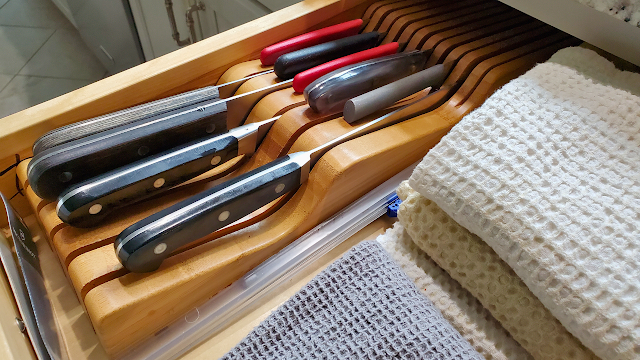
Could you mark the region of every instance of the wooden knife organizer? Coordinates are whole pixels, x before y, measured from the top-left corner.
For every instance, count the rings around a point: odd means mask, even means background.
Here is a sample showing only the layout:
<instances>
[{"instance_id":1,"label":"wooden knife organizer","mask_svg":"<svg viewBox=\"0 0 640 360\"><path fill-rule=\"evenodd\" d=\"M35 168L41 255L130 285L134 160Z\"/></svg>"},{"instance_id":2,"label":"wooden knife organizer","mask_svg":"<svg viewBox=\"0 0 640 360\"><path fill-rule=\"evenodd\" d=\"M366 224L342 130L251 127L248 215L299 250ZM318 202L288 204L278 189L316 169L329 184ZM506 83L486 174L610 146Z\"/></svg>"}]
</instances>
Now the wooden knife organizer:
<instances>
[{"instance_id":1,"label":"wooden knife organizer","mask_svg":"<svg viewBox=\"0 0 640 360\"><path fill-rule=\"evenodd\" d=\"M466 114L481 104L495 90L563 47L577 45L578 41L496 1L478 0L384 0L380 1L336 0L307 0L292 6L27 110L6 119L12 132L0 145L5 163L12 164L17 153L23 158L29 155L31 143L47 131L60 126L193 89L237 79L264 70L257 59L263 46L315 29L357 18L369 20L364 31L376 30L389 33L383 42L395 40L407 43L408 49L434 49L429 65L457 59L449 78L453 96L436 110L348 142L329 151L312 170L308 181L297 191L238 224L215 233L187 248L181 249L166 260L158 271L146 274L128 273L116 259L113 244L114 238L127 226L210 186L212 180L229 173L233 176L264 164L288 152L311 149L354 128L338 116L319 116L305 105L303 96L287 89L267 95L253 108L247 123L282 115L256 153L249 159L241 159L153 199L131 206L96 229L80 229L63 224L56 215L55 204L39 199L31 189L26 178L27 160L20 163L16 172L26 200L39 220L107 352L115 359L140 342L148 339L316 225L401 170L420 159ZM274 74L252 78L241 86L239 93L262 87L276 81ZM6 193L15 192L15 184L4 179L0 189ZM24 214L26 205L18 199L17 208Z\"/></svg>"}]
</instances>

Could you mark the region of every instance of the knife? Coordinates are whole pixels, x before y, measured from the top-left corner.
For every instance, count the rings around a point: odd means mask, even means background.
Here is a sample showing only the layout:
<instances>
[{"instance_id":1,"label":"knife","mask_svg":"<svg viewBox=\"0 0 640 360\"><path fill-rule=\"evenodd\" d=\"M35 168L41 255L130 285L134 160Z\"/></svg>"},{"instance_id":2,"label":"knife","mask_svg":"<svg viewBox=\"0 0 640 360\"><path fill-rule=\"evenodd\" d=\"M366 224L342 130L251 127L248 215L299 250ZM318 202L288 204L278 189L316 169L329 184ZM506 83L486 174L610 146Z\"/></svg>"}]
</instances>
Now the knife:
<instances>
[{"instance_id":1,"label":"knife","mask_svg":"<svg viewBox=\"0 0 640 360\"><path fill-rule=\"evenodd\" d=\"M212 134L216 134L241 125L257 102L267 94L290 87L293 81L289 79L250 92L224 99L216 99L198 103L196 108L178 109L154 116L144 121L131 123L76 140L51 148L36 155L30 163L28 169L28 178L33 190L39 197L52 201L56 199L64 189L97 175L151 155L157 154L171 148ZM311 52L307 49L302 49L305 55L312 54L314 59L332 60L342 52L353 52L359 47L355 44L376 45L371 39L377 40L380 34L373 33L340 43L340 47L329 45ZM302 56L296 56L297 51L288 54L293 61L291 65L300 69Z\"/></svg>"},{"instance_id":2,"label":"knife","mask_svg":"<svg viewBox=\"0 0 640 360\"><path fill-rule=\"evenodd\" d=\"M306 181L312 168L322 155L332 148L349 140L432 110L444 102L451 93L450 88L442 88L436 92L357 128L329 142L314 149L290 154L167 208L129 227L119 234L114 244L116 254L125 268L132 272L149 272L158 269L164 259L173 251L200 238L218 230L264 206L288 192L293 190Z\"/></svg>"},{"instance_id":3,"label":"knife","mask_svg":"<svg viewBox=\"0 0 640 360\"><path fill-rule=\"evenodd\" d=\"M198 89L136 106L75 123L55 129L45 134L35 141L33 148L34 155L54 146L114 128L123 124L143 120L158 114L217 98L227 98L232 96L243 83L254 77L272 73L274 69L261 71L227 83ZM264 48L261 53L261 63L266 66L272 66L279 56L294 51L326 42L357 34L363 23L362 19L357 19L303 34Z\"/></svg>"},{"instance_id":4,"label":"knife","mask_svg":"<svg viewBox=\"0 0 640 360\"><path fill-rule=\"evenodd\" d=\"M0 198L4 204L14 245L15 253L22 272L22 278L15 263L13 253L4 241L4 239L0 239L0 259L16 299L17 305L37 358L41 360L51 359L56 360L67 359L68 355L64 346L60 343L58 331L51 304L47 294L38 256L38 250L32 238L31 232L17 212L13 208L8 200L0 192ZM1 233L0 238L4 238Z\"/></svg>"},{"instance_id":5,"label":"knife","mask_svg":"<svg viewBox=\"0 0 640 360\"><path fill-rule=\"evenodd\" d=\"M424 69L426 62L433 50L424 51L413 51L405 53L400 53L383 58L375 59L338 69L320 77L309 84L304 90L304 95L310 107L315 111L322 114L341 112L347 100L412 74ZM398 63L397 59L402 59L403 63ZM349 88L345 87L344 83L349 83Z\"/></svg>"},{"instance_id":6,"label":"knife","mask_svg":"<svg viewBox=\"0 0 640 360\"><path fill-rule=\"evenodd\" d=\"M132 107L60 127L46 133L34 142L33 151L34 156L52 147L101 132L115 128L124 124L146 120L158 115L177 109L185 110L198 107L200 103L211 100L230 97L246 81L252 78L274 72L271 70L266 70L234 81L219 85L205 87Z\"/></svg>"},{"instance_id":7,"label":"knife","mask_svg":"<svg viewBox=\"0 0 640 360\"><path fill-rule=\"evenodd\" d=\"M203 173L239 155L251 155L258 147L270 128L279 117L242 126L206 140L200 140L130 164L98 176L69 188L60 195L57 206L57 214L62 221L77 227L92 227L102 222L108 213L163 191ZM360 101L357 106L365 104L370 112L385 108L398 101L427 87L438 89L448 74L448 66L440 64L410 76L414 80L409 82L402 78L403 85L387 92L376 92L374 101L370 102ZM407 64L407 60L416 61L412 54L404 54L403 58L395 56L385 62L370 63L369 67L384 66L388 69L397 68L388 66L388 63ZM351 82L345 81L344 86L349 87ZM343 94L347 93L347 89L342 89ZM368 94L361 96L366 98Z\"/></svg>"},{"instance_id":8,"label":"knife","mask_svg":"<svg viewBox=\"0 0 640 360\"><path fill-rule=\"evenodd\" d=\"M274 65L274 72L280 78L285 80L293 78L296 74L327 62L328 61L339 58L358 52L375 47L384 37L386 33L379 33L375 32L364 33L320 44L292 52L280 56L276 61Z\"/></svg>"}]
</instances>

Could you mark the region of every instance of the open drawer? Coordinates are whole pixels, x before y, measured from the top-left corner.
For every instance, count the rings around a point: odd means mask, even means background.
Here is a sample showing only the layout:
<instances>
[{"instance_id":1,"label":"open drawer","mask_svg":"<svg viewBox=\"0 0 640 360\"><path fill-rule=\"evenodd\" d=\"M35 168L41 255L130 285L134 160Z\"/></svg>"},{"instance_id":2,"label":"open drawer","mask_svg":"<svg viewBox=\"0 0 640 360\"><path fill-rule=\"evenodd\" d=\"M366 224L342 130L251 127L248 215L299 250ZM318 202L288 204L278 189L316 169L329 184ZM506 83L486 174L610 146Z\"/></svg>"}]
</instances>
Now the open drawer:
<instances>
[{"instance_id":1,"label":"open drawer","mask_svg":"<svg viewBox=\"0 0 640 360\"><path fill-rule=\"evenodd\" d=\"M134 205L98 227L90 229L73 228L61 222L55 212L56 205L38 198L28 184L26 173L27 161L20 162L15 172L3 177L0 184L0 191L11 196L16 192L16 175L23 195L15 198L13 204L21 215L33 214L45 230L42 236L54 251L107 354L115 359L191 311L309 230L394 175L422 158L463 116L482 103L493 91L561 48L579 43L576 39L534 21L495 1L487 7L493 16L500 16L507 23L513 14L527 26L533 23L537 32L530 42L518 39L512 41L508 51L496 46L483 52L483 58L461 59L457 64L471 69L456 84L456 92L445 104L433 111L350 141L327 152L313 169L307 182L270 215L237 232L219 234L215 243L206 238L194 247L183 249L169 257L158 271L142 274L128 273L115 258L113 243L115 236L137 219L166 207L208 185L202 182L173 191L145 203ZM222 74L236 64L256 58L263 46L318 28L362 17L372 1L354 1L311 0L302 2L16 114L5 118L0 134L0 164L6 167L30 156L32 143L44 133L60 126L219 82ZM273 145L282 145L283 151L313 148L349 130L339 118L305 129L290 144L288 138L274 139ZM288 111L283 117L309 116L302 105ZM256 164L271 156L272 147L265 149L263 159L258 151L252 160ZM275 102L294 101L290 95L270 97ZM404 0L414 8L422 6L429 1ZM484 0L476 0L476 6L484 7ZM469 18L475 16L473 9L467 9Z\"/></svg>"}]
</instances>

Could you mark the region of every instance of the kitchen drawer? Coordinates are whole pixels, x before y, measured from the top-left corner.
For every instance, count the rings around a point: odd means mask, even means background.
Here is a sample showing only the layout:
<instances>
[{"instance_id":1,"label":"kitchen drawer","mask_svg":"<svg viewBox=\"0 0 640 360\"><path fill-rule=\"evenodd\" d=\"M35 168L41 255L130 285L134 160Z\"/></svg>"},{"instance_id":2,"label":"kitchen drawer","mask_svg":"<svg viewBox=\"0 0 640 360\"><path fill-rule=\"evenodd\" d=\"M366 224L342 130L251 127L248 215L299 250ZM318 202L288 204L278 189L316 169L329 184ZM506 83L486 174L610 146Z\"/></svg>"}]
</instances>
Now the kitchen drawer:
<instances>
[{"instance_id":1,"label":"kitchen drawer","mask_svg":"<svg viewBox=\"0 0 640 360\"><path fill-rule=\"evenodd\" d=\"M270 14L212 37L150 61L82 88L3 119L3 126L0 130L0 165L16 162L16 153L22 159L30 155L30 147L37 138L46 132L63 125L168 96L216 83L221 75L234 64L258 58L260 50L265 46L308 31L360 17L370 2L346 0L321 0L298 3L279 12ZM81 299L93 326L109 357L119 357L135 344L148 338L204 301L243 273L237 273L223 274L224 280L207 281L195 288L206 296L193 297L192 301L184 295L191 291L175 291L179 296L178 306L156 311L149 308L163 303L167 297L159 300L153 292L149 292L151 302L132 312L143 316L139 319L125 321L128 316L122 317L122 308L105 298L90 306L87 298L100 299L93 296L101 285L85 294L78 293L77 287L74 295ZM54 203L42 207L38 205L29 207L27 198L34 204L33 194L28 185L23 183L27 197L17 196L12 203L18 212L25 217L35 213L33 217L43 223L42 211L50 208ZM1 178L0 191L11 196L16 190L15 173L11 172ZM257 12L260 7L246 3L245 9L254 9L238 12L233 21L244 21L244 13L260 16L269 11ZM133 288L116 279L108 282L128 292ZM68 278L73 275L66 262L62 266ZM263 261L267 254L262 254L247 264ZM251 265L244 265L234 272L247 271ZM281 242L269 251L276 251L287 243ZM51 233L47 232L41 238L52 239ZM213 284L217 289L205 290ZM1 227L6 226L6 220L2 220ZM123 321L131 324L123 326Z\"/></svg>"}]
</instances>

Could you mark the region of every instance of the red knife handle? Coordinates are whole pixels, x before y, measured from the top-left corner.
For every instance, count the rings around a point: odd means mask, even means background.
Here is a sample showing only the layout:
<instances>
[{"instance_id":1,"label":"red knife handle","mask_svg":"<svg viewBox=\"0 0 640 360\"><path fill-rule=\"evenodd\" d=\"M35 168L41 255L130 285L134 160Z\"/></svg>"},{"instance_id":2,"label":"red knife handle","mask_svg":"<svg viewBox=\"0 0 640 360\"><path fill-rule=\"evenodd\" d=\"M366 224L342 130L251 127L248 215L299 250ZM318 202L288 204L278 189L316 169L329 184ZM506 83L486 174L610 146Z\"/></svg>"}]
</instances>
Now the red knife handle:
<instances>
[{"instance_id":1,"label":"red knife handle","mask_svg":"<svg viewBox=\"0 0 640 360\"><path fill-rule=\"evenodd\" d=\"M284 54L322 43L358 34L363 22L361 19L356 19L303 34L264 48L261 52L260 58L262 65L273 65L276 61L278 57Z\"/></svg>"},{"instance_id":2,"label":"red knife handle","mask_svg":"<svg viewBox=\"0 0 640 360\"><path fill-rule=\"evenodd\" d=\"M396 42L391 43L376 47L330 61L307 70L300 73L295 76L292 85L295 92L302 93L307 86L320 77L339 68L364 61L384 56L395 54L399 48L399 44Z\"/></svg>"}]
</instances>

